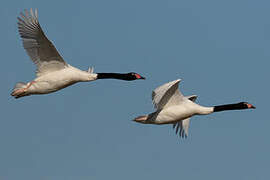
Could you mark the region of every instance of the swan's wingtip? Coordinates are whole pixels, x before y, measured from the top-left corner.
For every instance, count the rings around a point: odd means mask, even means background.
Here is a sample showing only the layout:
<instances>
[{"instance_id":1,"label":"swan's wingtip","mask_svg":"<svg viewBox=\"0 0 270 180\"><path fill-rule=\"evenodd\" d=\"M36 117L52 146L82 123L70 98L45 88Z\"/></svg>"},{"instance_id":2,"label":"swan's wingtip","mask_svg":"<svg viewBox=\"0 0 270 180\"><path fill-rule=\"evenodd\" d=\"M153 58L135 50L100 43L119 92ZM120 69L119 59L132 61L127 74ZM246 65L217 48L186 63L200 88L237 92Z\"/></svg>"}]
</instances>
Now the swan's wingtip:
<instances>
[{"instance_id":1,"label":"swan's wingtip","mask_svg":"<svg viewBox=\"0 0 270 180\"><path fill-rule=\"evenodd\" d=\"M172 83L175 84L180 82L181 80L182 79L178 79L174 80L168 83Z\"/></svg>"}]
</instances>

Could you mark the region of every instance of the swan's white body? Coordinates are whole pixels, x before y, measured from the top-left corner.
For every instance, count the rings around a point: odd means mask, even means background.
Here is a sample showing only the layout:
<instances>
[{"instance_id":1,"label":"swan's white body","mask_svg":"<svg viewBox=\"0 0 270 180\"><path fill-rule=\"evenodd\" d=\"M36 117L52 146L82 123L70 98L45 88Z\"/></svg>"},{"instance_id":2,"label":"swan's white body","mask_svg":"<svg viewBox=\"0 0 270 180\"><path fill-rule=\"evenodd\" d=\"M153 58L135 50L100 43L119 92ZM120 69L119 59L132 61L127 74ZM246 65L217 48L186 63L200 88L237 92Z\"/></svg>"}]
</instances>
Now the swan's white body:
<instances>
[{"instance_id":1,"label":"swan's white body","mask_svg":"<svg viewBox=\"0 0 270 180\"><path fill-rule=\"evenodd\" d=\"M29 88L29 91L33 94L44 94L54 92L76 83L78 82L91 81L96 80L97 76L97 74L87 72L76 68L70 65L67 66L67 67L58 71L51 72L42 76L36 78L32 84Z\"/></svg>"},{"instance_id":2,"label":"swan's white body","mask_svg":"<svg viewBox=\"0 0 270 180\"><path fill-rule=\"evenodd\" d=\"M157 116L152 119L151 119L154 123L159 124L173 124L191 117L191 116L196 115L209 114L213 112L212 108L204 108L201 106L187 99L180 103L182 104L171 106L166 108L161 110L162 111L157 111Z\"/></svg>"},{"instance_id":3,"label":"swan's white body","mask_svg":"<svg viewBox=\"0 0 270 180\"><path fill-rule=\"evenodd\" d=\"M37 9L34 14L31 8L30 13L25 9L25 14L21 13L21 18L18 18L18 27L20 35L23 41L23 45L31 59L36 64L37 68L36 74L37 78L32 81L28 83L17 83L12 93L16 98L33 94L45 94L53 92L61 89L71 85L77 82L88 81L92 81L97 79L97 74L93 73L93 69L89 68L89 71L83 71L72 66L66 63L57 51L53 44L48 40L41 28L38 21Z\"/></svg>"},{"instance_id":4,"label":"swan's white body","mask_svg":"<svg viewBox=\"0 0 270 180\"><path fill-rule=\"evenodd\" d=\"M148 124L173 124L173 127L176 127L176 133L180 127L180 137L187 137L190 119L189 118L194 115L198 115L209 114L213 112L213 107L204 107L194 103L197 97L196 95L189 96L185 97L179 90L178 87L180 79L167 83L157 88L153 91L152 96L153 103L157 111L148 115L139 117L135 119L135 121Z\"/></svg>"}]
</instances>

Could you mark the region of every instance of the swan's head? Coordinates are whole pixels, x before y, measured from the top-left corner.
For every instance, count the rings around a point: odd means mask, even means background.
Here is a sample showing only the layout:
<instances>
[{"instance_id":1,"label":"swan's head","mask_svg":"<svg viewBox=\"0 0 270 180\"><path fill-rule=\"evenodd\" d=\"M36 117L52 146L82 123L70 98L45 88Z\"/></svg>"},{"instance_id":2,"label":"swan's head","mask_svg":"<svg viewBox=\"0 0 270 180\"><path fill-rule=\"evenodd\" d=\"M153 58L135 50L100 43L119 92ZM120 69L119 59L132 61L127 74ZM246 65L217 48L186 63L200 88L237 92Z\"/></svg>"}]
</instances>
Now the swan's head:
<instances>
[{"instance_id":1,"label":"swan's head","mask_svg":"<svg viewBox=\"0 0 270 180\"><path fill-rule=\"evenodd\" d=\"M129 72L131 73L128 73L124 76L126 76L126 80L139 80L140 79L145 80L145 77L144 77L139 74L134 72Z\"/></svg>"},{"instance_id":2,"label":"swan's head","mask_svg":"<svg viewBox=\"0 0 270 180\"><path fill-rule=\"evenodd\" d=\"M251 104L247 102L241 102L237 104L238 108L241 109L255 109L256 107Z\"/></svg>"},{"instance_id":3,"label":"swan's head","mask_svg":"<svg viewBox=\"0 0 270 180\"><path fill-rule=\"evenodd\" d=\"M141 123L146 124L147 122L147 120L148 116L146 115L142 116L139 116L132 120L139 123Z\"/></svg>"}]
</instances>

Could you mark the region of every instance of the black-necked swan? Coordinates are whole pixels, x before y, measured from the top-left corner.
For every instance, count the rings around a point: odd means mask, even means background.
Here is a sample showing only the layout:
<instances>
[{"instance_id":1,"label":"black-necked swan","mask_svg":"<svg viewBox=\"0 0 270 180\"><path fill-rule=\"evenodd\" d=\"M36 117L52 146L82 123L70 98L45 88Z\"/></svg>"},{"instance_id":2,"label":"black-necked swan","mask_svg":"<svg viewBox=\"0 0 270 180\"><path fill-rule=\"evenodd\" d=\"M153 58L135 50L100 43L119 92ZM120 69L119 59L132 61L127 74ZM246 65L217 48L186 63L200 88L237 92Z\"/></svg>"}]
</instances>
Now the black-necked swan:
<instances>
[{"instance_id":1,"label":"black-necked swan","mask_svg":"<svg viewBox=\"0 0 270 180\"><path fill-rule=\"evenodd\" d=\"M89 68L88 71L83 71L72 66L66 63L57 51L53 44L48 40L43 31L38 21L38 15L36 9L34 13L31 8L29 13L26 9L24 14L20 12L20 17L18 17L18 27L19 33L22 39L25 50L37 67L36 75L37 77L33 81L26 83L19 82L15 86L11 95L17 98L34 94L45 94L57 91L78 82L82 82L91 81L99 79L116 79L130 81L140 79L146 79L139 74L132 72L123 74L121 73L93 73L93 68Z\"/></svg>"},{"instance_id":2,"label":"black-necked swan","mask_svg":"<svg viewBox=\"0 0 270 180\"><path fill-rule=\"evenodd\" d=\"M135 122L146 124L173 124L173 128L176 128L176 133L180 132L179 133L180 137L188 137L188 132L190 117L196 115L206 115L215 112L230 110L256 109L253 105L246 102L241 102L239 103L222 105L210 107L205 107L194 103L197 97L196 95L189 96L185 97L179 90L178 87L180 80L179 78L178 80L172 81L161 86L155 89L152 93L152 97L153 103L157 111L147 115L140 116L134 119Z\"/></svg>"}]
</instances>

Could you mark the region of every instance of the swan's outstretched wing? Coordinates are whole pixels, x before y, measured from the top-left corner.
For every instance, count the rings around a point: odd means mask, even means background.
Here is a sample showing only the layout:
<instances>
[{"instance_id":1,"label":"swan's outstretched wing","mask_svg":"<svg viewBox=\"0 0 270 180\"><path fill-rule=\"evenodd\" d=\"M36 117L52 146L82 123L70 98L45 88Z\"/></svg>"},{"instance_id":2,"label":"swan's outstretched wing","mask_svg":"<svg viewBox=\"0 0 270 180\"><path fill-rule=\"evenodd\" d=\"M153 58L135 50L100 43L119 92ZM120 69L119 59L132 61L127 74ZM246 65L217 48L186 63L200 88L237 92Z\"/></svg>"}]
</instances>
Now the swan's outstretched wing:
<instances>
[{"instance_id":1,"label":"swan's outstretched wing","mask_svg":"<svg viewBox=\"0 0 270 180\"><path fill-rule=\"evenodd\" d=\"M34 13L32 9L30 9L30 13L26 10L25 9L25 14L21 13L20 12L20 17L18 17L18 25L19 33L22 39L23 43L23 45L28 54L37 67L37 76L65 68L67 65L66 63L57 51L53 44L48 40L43 31L38 21L37 9Z\"/></svg>"},{"instance_id":2,"label":"swan's outstretched wing","mask_svg":"<svg viewBox=\"0 0 270 180\"><path fill-rule=\"evenodd\" d=\"M176 105L182 102L184 97L182 94L179 90L178 87L180 81L182 80L178 79L178 80L172 81L161 86L155 89L152 93L152 100L155 107L155 108L160 109L164 108L166 106Z\"/></svg>"},{"instance_id":3,"label":"swan's outstretched wing","mask_svg":"<svg viewBox=\"0 0 270 180\"><path fill-rule=\"evenodd\" d=\"M176 135L179 131L179 136L183 138L187 138L188 135L188 131L190 122L190 118L186 118L188 119L185 119L174 124L173 123L173 128L176 128ZM196 98L197 100L197 95L193 95L189 96L186 96L186 98L194 102L195 102Z\"/></svg>"}]
</instances>

